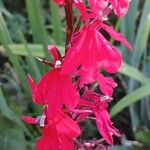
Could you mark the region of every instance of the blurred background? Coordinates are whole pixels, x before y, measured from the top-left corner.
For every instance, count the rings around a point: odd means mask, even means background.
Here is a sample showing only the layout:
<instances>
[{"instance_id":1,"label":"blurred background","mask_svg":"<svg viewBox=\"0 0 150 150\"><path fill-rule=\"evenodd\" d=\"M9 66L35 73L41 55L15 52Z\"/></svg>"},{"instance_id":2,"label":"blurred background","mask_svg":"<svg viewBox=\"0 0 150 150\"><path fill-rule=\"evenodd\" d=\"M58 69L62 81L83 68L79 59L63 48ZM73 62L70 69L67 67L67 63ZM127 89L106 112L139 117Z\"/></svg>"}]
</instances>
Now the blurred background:
<instances>
[{"instance_id":1,"label":"blurred background","mask_svg":"<svg viewBox=\"0 0 150 150\"><path fill-rule=\"evenodd\" d=\"M40 135L40 130L38 126L27 125L20 120L20 116L26 115L38 116L43 108L32 103L31 94L27 81L27 74L30 73L36 81L49 69L34 58L37 57L51 59L47 51L47 44L52 43L57 44L62 53L64 52L65 34L65 14L63 8L59 8L50 0L0 0L0 150L34 150L34 144L36 140ZM115 125L120 131L122 135L121 139L115 139L115 146L108 149L113 150L150 150L150 69L150 0L132 0L128 14L124 18L118 19L111 14L108 23L114 24L116 31L122 32L125 36L133 45L133 52L131 52L112 39L109 40L121 51L124 58L124 63L119 73L113 76L118 83L118 86L114 93L114 100L110 106L110 113ZM84 127L84 131L81 138L87 139L100 137L99 136L93 122L81 123ZM78 12L74 11L76 15Z\"/></svg>"}]
</instances>

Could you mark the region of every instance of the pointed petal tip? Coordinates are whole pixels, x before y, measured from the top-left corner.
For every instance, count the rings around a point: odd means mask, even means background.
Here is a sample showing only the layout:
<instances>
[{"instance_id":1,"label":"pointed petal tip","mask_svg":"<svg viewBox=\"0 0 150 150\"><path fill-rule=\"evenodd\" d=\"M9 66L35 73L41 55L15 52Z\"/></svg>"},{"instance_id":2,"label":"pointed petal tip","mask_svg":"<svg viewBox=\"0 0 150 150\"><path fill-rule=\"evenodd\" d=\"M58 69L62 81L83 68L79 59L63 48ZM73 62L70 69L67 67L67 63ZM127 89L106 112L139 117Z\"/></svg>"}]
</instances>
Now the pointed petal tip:
<instances>
[{"instance_id":1,"label":"pointed petal tip","mask_svg":"<svg viewBox=\"0 0 150 150\"><path fill-rule=\"evenodd\" d=\"M30 124L34 124L38 121L35 120L37 119L30 116L22 116L20 119L25 122Z\"/></svg>"},{"instance_id":2,"label":"pointed petal tip","mask_svg":"<svg viewBox=\"0 0 150 150\"><path fill-rule=\"evenodd\" d=\"M27 78L29 86L30 86L31 90L35 90L34 89L36 85L36 84L32 78L30 74L28 74L28 78Z\"/></svg>"},{"instance_id":3,"label":"pointed petal tip","mask_svg":"<svg viewBox=\"0 0 150 150\"><path fill-rule=\"evenodd\" d=\"M47 45L49 46L47 47L49 52L52 56L54 60L54 61L61 60L61 58L62 60L61 55L59 51L55 45L53 44L49 44L51 45Z\"/></svg>"}]
</instances>

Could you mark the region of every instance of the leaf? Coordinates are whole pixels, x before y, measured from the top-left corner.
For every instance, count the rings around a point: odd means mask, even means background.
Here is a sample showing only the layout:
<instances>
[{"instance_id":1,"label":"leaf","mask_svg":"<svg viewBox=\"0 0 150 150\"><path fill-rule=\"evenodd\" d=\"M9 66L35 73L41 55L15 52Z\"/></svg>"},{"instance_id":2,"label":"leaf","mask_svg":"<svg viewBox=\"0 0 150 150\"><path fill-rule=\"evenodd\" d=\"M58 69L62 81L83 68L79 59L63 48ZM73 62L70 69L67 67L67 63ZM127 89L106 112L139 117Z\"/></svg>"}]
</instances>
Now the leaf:
<instances>
[{"instance_id":1,"label":"leaf","mask_svg":"<svg viewBox=\"0 0 150 150\"><path fill-rule=\"evenodd\" d=\"M146 96L150 95L150 84L146 85L145 85L137 89L126 96L124 97L115 104L112 108L110 112L111 117L112 117L114 116L126 107L130 105L131 104L135 103L136 102L142 98Z\"/></svg>"},{"instance_id":2,"label":"leaf","mask_svg":"<svg viewBox=\"0 0 150 150\"><path fill-rule=\"evenodd\" d=\"M32 52L31 54L31 49L30 49L26 40L24 37L23 33L19 30L18 33L21 40L25 47L25 51L26 50L28 55L27 56L28 59L31 66L30 68L32 69L34 73L37 80L39 80L39 79L41 76L41 74L38 66L34 58L33 57Z\"/></svg>"},{"instance_id":3,"label":"leaf","mask_svg":"<svg viewBox=\"0 0 150 150\"><path fill-rule=\"evenodd\" d=\"M123 74L136 80L144 84L149 84L150 83L150 79L142 74L140 71L133 67L129 65L124 62L122 67L119 72Z\"/></svg>"},{"instance_id":4,"label":"leaf","mask_svg":"<svg viewBox=\"0 0 150 150\"><path fill-rule=\"evenodd\" d=\"M0 149L3 150L25 150L26 148L26 144L25 142L23 130L22 130L16 126L12 125L9 125L12 123L7 121L7 123L5 120L1 120L0 129Z\"/></svg>"},{"instance_id":5,"label":"leaf","mask_svg":"<svg viewBox=\"0 0 150 150\"><path fill-rule=\"evenodd\" d=\"M23 130L30 135L30 133L29 133L27 128L26 127L22 122L18 116L16 116L14 112L9 108L6 102L6 100L3 94L2 89L0 84L0 110L3 116L4 116L8 119L14 122L20 126L20 128L21 126Z\"/></svg>"},{"instance_id":6,"label":"leaf","mask_svg":"<svg viewBox=\"0 0 150 150\"><path fill-rule=\"evenodd\" d=\"M62 30L62 26L59 14L60 14L59 11L59 6L56 4L51 0L49 0L50 9L51 15L51 23L53 26L53 32L54 38L56 42L56 44L61 45L63 42L63 37L62 34L63 36Z\"/></svg>"},{"instance_id":7,"label":"leaf","mask_svg":"<svg viewBox=\"0 0 150 150\"><path fill-rule=\"evenodd\" d=\"M10 35L4 19L1 13L0 11L0 41L5 49L6 52L8 56L10 61L12 62L13 66L14 67L16 72L18 72L18 76L21 82L22 79L25 82L22 82L22 84L27 93L30 93L28 86L27 80L26 79L26 75L21 64L20 63L19 57L13 54L11 50L8 45L12 43Z\"/></svg>"},{"instance_id":8,"label":"leaf","mask_svg":"<svg viewBox=\"0 0 150 150\"><path fill-rule=\"evenodd\" d=\"M150 146L150 131L145 132L147 131L140 131L136 133L135 136L138 141L145 143L145 144Z\"/></svg>"},{"instance_id":9,"label":"leaf","mask_svg":"<svg viewBox=\"0 0 150 150\"><path fill-rule=\"evenodd\" d=\"M24 44L8 44L8 46L12 53L20 56L26 56L28 55L28 51L27 53L26 48ZM45 56L43 51L43 47L42 44L28 44L29 49L30 49L33 56L35 57L39 57L43 58ZM64 47L60 46L57 46L57 47L63 56L64 52ZM6 52L6 49L2 46L0 46L0 52Z\"/></svg>"},{"instance_id":10,"label":"leaf","mask_svg":"<svg viewBox=\"0 0 150 150\"><path fill-rule=\"evenodd\" d=\"M48 52L47 49L47 45L50 41L50 38L47 31L46 30L44 22L44 18L42 14L42 4L41 0L26 0L26 4L29 20L33 34L34 42L39 43L41 43L43 45L44 49L44 53L47 58L49 58Z\"/></svg>"}]
</instances>

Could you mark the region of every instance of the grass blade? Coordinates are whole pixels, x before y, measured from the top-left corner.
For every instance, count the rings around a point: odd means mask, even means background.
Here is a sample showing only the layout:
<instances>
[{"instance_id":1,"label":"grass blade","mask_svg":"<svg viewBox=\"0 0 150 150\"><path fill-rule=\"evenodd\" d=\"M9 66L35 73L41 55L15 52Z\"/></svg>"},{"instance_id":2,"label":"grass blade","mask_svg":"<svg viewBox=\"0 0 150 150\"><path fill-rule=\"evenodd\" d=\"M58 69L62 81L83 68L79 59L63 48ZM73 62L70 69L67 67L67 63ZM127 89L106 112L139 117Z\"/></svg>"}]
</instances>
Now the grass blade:
<instances>
[{"instance_id":1,"label":"grass blade","mask_svg":"<svg viewBox=\"0 0 150 150\"><path fill-rule=\"evenodd\" d=\"M146 85L145 85L137 89L133 92L129 94L123 98L113 106L110 112L112 118L114 116L126 107L130 105L131 104L135 103L136 102L142 98L146 96L150 95L150 84Z\"/></svg>"}]
</instances>

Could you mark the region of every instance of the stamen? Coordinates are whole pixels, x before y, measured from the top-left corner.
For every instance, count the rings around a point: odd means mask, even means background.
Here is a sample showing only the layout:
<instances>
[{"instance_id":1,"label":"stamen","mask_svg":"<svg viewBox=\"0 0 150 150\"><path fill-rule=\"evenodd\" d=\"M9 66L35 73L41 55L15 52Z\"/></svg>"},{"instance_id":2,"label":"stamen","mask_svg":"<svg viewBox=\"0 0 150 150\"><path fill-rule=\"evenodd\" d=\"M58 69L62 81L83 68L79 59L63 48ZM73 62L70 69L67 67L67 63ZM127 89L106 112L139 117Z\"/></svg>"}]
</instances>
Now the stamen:
<instances>
[{"instance_id":1,"label":"stamen","mask_svg":"<svg viewBox=\"0 0 150 150\"><path fill-rule=\"evenodd\" d=\"M113 100L113 98L107 95L101 97L101 101L109 101Z\"/></svg>"},{"instance_id":2,"label":"stamen","mask_svg":"<svg viewBox=\"0 0 150 150\"><path fill-rule=\"evenodd\" d=\"M57 60L55 64L55 68L60 68L61 64L62 64L60 60Z\"/></svg>"},{"instance_id":3,"label":"stamen","mask_svg":"<svg viewBox=\"0 0 150 150\"><path fill-rule=\"evenodd\" d=\"M44 124L46 116L44 115L43 115L40 117L39 124L42 128L43 127L45 126L45 122Z\"/></svg>"}]
</instances>

